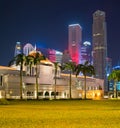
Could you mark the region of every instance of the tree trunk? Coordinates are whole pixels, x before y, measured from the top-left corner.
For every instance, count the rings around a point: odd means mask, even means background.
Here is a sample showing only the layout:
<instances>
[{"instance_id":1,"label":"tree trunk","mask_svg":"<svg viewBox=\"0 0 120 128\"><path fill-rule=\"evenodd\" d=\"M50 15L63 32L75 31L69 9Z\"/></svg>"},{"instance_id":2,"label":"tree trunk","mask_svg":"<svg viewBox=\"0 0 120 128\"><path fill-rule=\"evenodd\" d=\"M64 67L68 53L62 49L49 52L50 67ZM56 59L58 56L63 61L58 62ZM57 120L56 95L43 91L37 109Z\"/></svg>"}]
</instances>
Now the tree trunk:
<instances>
[{"instance_id":1,"label":"tree trunk","mask_svg":"<svg viewBox=\"0 0 120 128\"><path fill-rule=\"evenodd\" d=\"M30 63L30 65L30 77L32 74L31 70L32 66Z\"/></svg>"},{"instance_id":2,"label":"tree trunk","mask_svg":"<svg viewBox=\"0 0 120 128\"><path fill-rule=\"evenodd\" d=\"M36 95L37 101L39 99L38 94L38 76L37 65L36 66Z\"/></svg>"},{"instance_id":3,"label":"tree trunk","mask_svg":"<svg viewBox=\"0 0 120 128\"><path fill-rule=\"evenodd\" d=\"M22 88L23 76L23 70L22 72L23 68L21 63L20 70L20 99L24 98L22 96Z\"/></svg>"},{"instance_id":4,"label":"tree trunk","mask_svg":"<svg viewBox=\"0 0 120 128\"><path fill-rule=\"evenodd\" d=\"M71 82L72 84L71 79L71 70L70 72L70 87L69 87L70 99L72 98L71 93Z\"/></svg>"},{"instance_id":5,"label":"tree trunk","mask_svg":"<svg viewBox=\"0 0 120 128\"><path fill-rule=\"evenodd\" d=\"M55 81L54 88L54 99L56 99L56 81L57 77L56 79L57 75L57 69L58 71L57 65L58 67L57 63L54 63L55 71L54 77Z\"/></svg>"},{"instance_id":6,"label":"tree trunk","mask_svg":"<svg viewBox=\"0 0 120 128\"><path fill-rule=\"evenodd\" d=\"M117 98L117 95L116 92L117 94L116 89L116 84L117 82L115 80L114 87L114 98Z\"/></svg>"},{"instance_id":7,"label":"tree trunk","mask_svg":"<svg viewBox=\"0 0 120 128\"><path fill-rule=\"evenodd\" d=\"M54 99L56 99L56 73L55 75L55 80L54 91Z\"/></svg>"},{"instance_id":8,"label":"tree trunk","mask_svg":"<svg viewBox=\"0 0 120 128\"><path fill-rule=\"evenodd\" d=\"M84 85L85 89L84 90L85 94L84 95L84 99L86 99L86 75L84 76L85 80L84 83L85 81L85 87Z\"/></svg>"}]
</instances>

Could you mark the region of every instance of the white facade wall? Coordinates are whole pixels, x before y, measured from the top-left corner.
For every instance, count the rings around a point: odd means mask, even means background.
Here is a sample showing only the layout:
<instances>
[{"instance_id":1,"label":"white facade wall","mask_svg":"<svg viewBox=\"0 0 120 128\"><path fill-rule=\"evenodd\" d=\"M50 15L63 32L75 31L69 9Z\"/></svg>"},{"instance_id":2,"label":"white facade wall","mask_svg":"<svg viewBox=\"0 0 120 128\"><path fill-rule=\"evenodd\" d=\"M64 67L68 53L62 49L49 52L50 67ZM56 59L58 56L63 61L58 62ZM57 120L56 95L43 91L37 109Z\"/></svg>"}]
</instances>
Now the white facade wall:
<instances>
[{"instance_id":1,"label":"white facade wall","mask_svg":"<svg viewBox=\"0 0 120 128\"><path fill-rule=\"evenodd\" d=\"M49 66L47 65L43 65L43 64L39 66L39 75L38 79L39 83L39 98L53 98L55 97L51 94L54 92L55 84L54 86L55 81L54 76L54 72L55 70L54 65ZM0 99L1 97L12 98L19 98L20 90L20 78L19 73L15 74L12 74L10 71L10 74L4 74L2 80L3 78L2 83L3 83L0 87ZM61 74L59 69L57 76L56 86L57 98L69 98L69 74ZM23 98L35 98L36 86L36 78L35 74L31 76L25 75L27 76L23 76ZM103 80L99 79L96 79L91 77L87 77L87 86L86 88L89 98L93 98L96 94L97 96L99 89L102 97L103 94ZM72 75L72 98L82 98L84 94L84 77L82 76L77 77L77 79L75 75ZM101 87L101 89L98 88Z\"/></svg>"}]
</instances>

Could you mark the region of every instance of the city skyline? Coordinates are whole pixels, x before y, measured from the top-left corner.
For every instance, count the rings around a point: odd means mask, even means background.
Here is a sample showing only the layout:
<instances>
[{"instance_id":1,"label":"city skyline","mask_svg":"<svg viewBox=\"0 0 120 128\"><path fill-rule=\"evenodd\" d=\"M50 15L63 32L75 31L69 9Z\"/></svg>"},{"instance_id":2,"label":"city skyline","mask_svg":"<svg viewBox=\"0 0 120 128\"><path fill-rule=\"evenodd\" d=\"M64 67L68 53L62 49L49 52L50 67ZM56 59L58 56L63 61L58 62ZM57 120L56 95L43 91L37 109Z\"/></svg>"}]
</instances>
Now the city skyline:
<instances>
[{"instance_id":1,"label":"city skyline","mask_svg":"<svg viewBox=\"0 0 120 128\"><path fill-rule=\"evenodd\" d=\"M0 61L0 65L8 65L9 61L14 57L14 51L16 43L17 42L21 42L22 45L25 45L26 43L30 43L34 45L35 43L39 43L42 47L51 48L62 51L67 48L68 44L68 26L71 24L75 24L77 23L81 25L82 29L82 44L84 41L88 41L92 42L92 14L97 10L105 11L106 14L107 30L108 57L111 57L113 61L113 66L118 63L119 59L119 20L120 22L118 11L119 5L118 0L115 2L111 0L108 2L101 0L98 1L92 0L91 3L88 3L87 0L81 1L77 0L71 1L67 0L65 1L63 0L59 1L59 0L48 2L47 0L41 1L37 0L33 1L33 0L20 1L12 0L13 1L5 0L1 0L0 3L0 14L1 18L0 25L0 33L1 37L0 40L1 44L0 51L0 57L2 58Z\"/></svg>"}]
</instances>

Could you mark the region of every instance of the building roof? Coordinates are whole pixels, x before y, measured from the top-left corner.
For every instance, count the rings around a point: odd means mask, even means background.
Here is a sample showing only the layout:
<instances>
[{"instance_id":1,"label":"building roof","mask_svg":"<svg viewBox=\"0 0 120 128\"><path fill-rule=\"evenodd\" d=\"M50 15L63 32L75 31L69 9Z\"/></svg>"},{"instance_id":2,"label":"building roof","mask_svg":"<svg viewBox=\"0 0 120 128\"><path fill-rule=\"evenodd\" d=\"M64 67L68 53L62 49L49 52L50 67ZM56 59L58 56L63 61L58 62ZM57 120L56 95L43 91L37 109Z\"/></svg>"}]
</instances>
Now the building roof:
<instances>
[{"instance_id":1,"label":"building roof","mask_svg":"<svg viewBox=\"0 0 120 128\"><path fill-rule=\"evenodd\" d=\"M13 68L5 66L0 66L0 69L7 70L16 70L16 68Z\"/></svg>"},{"instance_id":2,"label":"building roof","mask_svg":"<svg viewBox=\"0 0 120 128\"><path fill-rule=\"evenodd\" d=\"M41 60L41 63L53 65L53 63L48 59L44 60Z\"/></svg>"}]
</instances>

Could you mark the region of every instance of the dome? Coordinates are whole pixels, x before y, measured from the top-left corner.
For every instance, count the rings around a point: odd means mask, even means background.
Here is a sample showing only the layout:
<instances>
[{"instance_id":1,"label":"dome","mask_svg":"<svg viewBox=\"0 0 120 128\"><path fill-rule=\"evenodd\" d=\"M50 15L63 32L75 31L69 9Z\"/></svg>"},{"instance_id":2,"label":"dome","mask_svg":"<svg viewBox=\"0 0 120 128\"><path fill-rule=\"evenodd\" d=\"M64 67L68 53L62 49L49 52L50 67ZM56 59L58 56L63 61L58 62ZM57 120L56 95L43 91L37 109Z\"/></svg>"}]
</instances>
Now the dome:
<instances>
[{"instance_id":1,"label":"dome","mask_svg":"<svg viewBox=\"0 0 120 128\"><path fill-rule=\"evenodd\" d=\"M35 57L36 53L39 53L41 55L43 54L39 51L34 50L32 51L28 54Z\"/></svg>"},{"instance_id":2,"label":"dome","mask_svg":"<svg viewBox=\"0 0 120 128\"><path fill-rule=\"evenodd\" d=\"M27 56L30 52L34 50L33 46L29 43L27 43L23 48L23 53Z\"/></svg>"},{"instance_id":3,"label":"dome","mask_svg":"<svg viewBox=\"0 0 120 128\"><path fill-rule=\"evenodd\" d=\"M28 43L23 47L26 48L24 47L29 47L33 48L32 44Z\"/></svg>"},{"instance_id":4,"label":"dome","mask_svg":"<svg viewBox=\"0 0 120 128\"><path fill-rule=\"evenodd\" d=\"M42 63L40 64L53 65L53 63L47 58L44 60L39 61ZM39 51L34 50L32 51L28 54L35 57L36 53L39 53L41 55L39 56L44 55Z\"/></svg>"}]
</instances>

